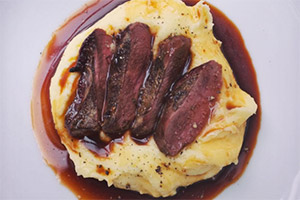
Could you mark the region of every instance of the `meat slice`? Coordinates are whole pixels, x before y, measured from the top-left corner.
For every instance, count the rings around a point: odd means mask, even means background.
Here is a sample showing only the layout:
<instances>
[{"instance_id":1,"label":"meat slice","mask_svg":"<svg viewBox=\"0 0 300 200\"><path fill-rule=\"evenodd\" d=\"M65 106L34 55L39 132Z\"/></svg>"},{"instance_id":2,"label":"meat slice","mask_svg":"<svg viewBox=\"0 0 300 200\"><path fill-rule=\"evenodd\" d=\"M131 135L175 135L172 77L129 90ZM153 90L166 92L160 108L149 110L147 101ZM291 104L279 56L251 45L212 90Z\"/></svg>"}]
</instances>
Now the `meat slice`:
<instances>
[{"instance_id":1,"label":"meat slice","mask_svg":"<svg viewBox=\"0 0 300 200\"><path fill-rule=\"evenodd\" d=\"M222 85L222 69L221 65L214 61L210 61L192 70L183 76L174 86L172 91L169 95L156 130L154 134L154 138L161 152L167 155L174 156L178 154L184 147L193 142L207 123L212 108L215 104Z\"/></svg>"},{"instance_id":2,"label":"meat slice","mask_svg":"<svg viewBox=\"0 0 300 200\"><path fill-rule=\"evenodd\" d=\"M137 138L141 138L145 137L150 134L153 133L158 116L160 111L163 104L164 98L169 91L172 84L181 76L190 56L191 40L183 36L173 36L167 38L159 44L159 50L158 55L153 65L151 66L149 74L144 86L141 90L139 100L137 115L132 127L132 136Z\"/></svg>"},{"instance_id":3,"label":"meat slice","mask_svg":"<svg viewBox=\"0 0 300 200\"><path fill-rule=\"evenodd\" d=\"M107 135L113 138L122 135L126 130L130 128L135 116L139 91L139 90L143 83L148 66L149 67L152 55L151 50L152 37L148 26L142 23L137 22L129 25L117 38L117 48L110 68L107 86L107 94L104 106L102 129Z\"/></svg>"},{"instance_id":4,"label":"meat slice","mask_svg":"<svg viewBox=\"0 0 300 200\"><path fill-rule=\"evenodd\" d=\"M105 31L101 30L103 31L96 31L96 47L94 52L94 56L95 76L94 74L95 80L96 94L97 100L97 104L99 115L99 121L101 120L101 116L103 108L105 98L106 88L107 75L110 67L113 55L115 49L115 45L112 37L108 35L106 35ZM96 29L99 30L101 29Z\"/></svg>"},{"instance_id":5,"label":"meat slice","mask_svg":"<svg viewBox=\"0 0 300 200\"><path fill-rule=\"evenodd\" d=\"M100 29L96 29L93 33L89 35L83 43L79 53L79 56L75 67L70 69L70 72L80 72L81 74L74 100L69 107L65 115L65 126L68 130L71 136L79 138L92 135L99 132L101 128L100 125L100 120L105 92L105 87L108 68L109 68L113 52L113 41L112 37L106 34L104 30Z\"/></svg>"}]
</instances>

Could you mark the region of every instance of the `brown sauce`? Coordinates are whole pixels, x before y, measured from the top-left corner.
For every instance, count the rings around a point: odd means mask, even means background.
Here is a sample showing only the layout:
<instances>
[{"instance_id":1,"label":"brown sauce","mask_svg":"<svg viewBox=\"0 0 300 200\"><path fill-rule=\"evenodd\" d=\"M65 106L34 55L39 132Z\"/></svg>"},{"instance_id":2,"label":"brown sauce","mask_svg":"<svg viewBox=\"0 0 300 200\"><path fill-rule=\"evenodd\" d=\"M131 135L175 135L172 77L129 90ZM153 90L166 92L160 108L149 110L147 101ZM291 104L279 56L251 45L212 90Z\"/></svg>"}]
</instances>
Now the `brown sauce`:
<instances>
[{"instance_id":1,"label":"brown sauce","mask_svg":"<svg viewBox=\"0 0 300 200\"><path fill-rule=\"evenodd\" d=\"M112 9L126 1L127 0L103 0L90 4L68 20L64 25L55 32L51 40L43 53L34 81L33 94L31 106L32 110L32 120L34 131L44 158L47 163L60 178L62 183L70 189L78 198L87 199L107 199L111 198L138 199L148 199L153 197L146 195L141 195L136 192L123 190L112 187L108 188L106 182L100 182L91 178L86 179L76 175L72 161L69 158L67 151L61 143L54 126L51 111L49 92L50 80L54 74L63 52L67 44L75 35L89 27ZM261 112L259 91L257 83L255 71L250 57L247 51L243 40L239 31L233 23L220 11L216 8L210 5L214 21L214 31L215 37L223 42L222 46L222 50L232 68L237 81L241 88L251 95L255 100L258 105L257 113L251 117L248 121L246 129L244 143L240 152L238 165L233 164L224 168L221 172L214 177L210 179L196 183L186 188L179 188L177 195L169 198L174 199L209 199L215 197L227 187L238 180L246 168L254 149L260 125ZM110 144L103 146L103 156L110 150ZM100 144L95 144L93 140L86 144L91 149ZM183 0L188 5L193 5L199 0ZM98 173L108 173L110 171L99 166ZM61 84L66 84L62 79ZM95 151L99 150L98 146Z\"/></svg>"},{"instance_id":2,"label":"brown sauce","mask_svg":"<svg viewBox=\"0 0 300 200\"><path fill-rule=\"evenodd\" d=\"M75 66L76 64L76 62L73 62L68 68L64 69L62 78L60 79L59 83L61 87L61 89L60 93L62 93L65 86L68 78L70 74L69 70Z\"/></svg>"},{"instance_id":3,"label":"brown sauce","mask_svg":"<svg viewBox=\"0 0 300 200\"><path fill-rule=\"evenodd\" d=\"M115 144L122 144L124 139L124 137L123 136L119 138L114 139L107 143L104 142L100 140L101 139L97 136L92 136L94 137L84 137L84 138L80 140L85 146L88 150L92 152L95 156L100 157L108 157L111 151L112 153L114 145Z\"/></svg>"}]
</instances>

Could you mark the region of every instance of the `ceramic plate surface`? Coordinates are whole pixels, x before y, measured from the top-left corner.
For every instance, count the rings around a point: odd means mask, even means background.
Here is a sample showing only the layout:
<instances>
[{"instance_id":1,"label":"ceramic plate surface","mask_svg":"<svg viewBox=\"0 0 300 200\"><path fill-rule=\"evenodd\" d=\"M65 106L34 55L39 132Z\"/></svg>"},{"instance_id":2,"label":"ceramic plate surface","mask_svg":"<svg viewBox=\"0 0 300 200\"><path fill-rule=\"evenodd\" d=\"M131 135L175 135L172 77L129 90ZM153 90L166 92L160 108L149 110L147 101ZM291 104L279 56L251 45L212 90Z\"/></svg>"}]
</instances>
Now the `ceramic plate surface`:
<instances>
[{"instance_id":1,"label":"ceramic plate surface","mask_svg":"<svg viewBox=\"0 0 300 200\"><path fill-rule=\"evenodd\" d=\"M261 127L254 153L245 172L237 182L229 187L216 198L219 199L300 199L300 107L300 0L211 0L210 2L225 13L237 26L242 34L256 70L261 96L262 116ZM40 54L51 38L51 34L73 13L85 4L85 0L0 0L0 134L0 199L76 199L75 195L65 187L60 184L53 172L44 162L34 136L31 124L30 104L32 92L32 84L35 72L39 62Z\"/></svg>"}]
</instances>

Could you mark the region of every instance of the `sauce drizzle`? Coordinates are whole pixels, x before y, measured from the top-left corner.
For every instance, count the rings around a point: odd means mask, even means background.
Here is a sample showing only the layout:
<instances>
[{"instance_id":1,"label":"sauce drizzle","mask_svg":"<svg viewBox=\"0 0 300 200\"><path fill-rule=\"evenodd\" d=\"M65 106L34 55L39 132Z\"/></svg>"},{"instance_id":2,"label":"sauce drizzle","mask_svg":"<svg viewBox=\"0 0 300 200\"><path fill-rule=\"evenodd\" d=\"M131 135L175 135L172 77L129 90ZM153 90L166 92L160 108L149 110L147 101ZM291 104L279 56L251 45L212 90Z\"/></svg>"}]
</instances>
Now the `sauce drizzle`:
<instances>
[{"instance_id":1,"label":"sauce drizzle","mask_svg":"<svg viewBox=\"0 0 300 200\"><path fill-rule=\"evenodd\" d=\"M62 78L60 79L59 84L61 88L60 94L61 93L62 93L65 86L68 78L70 74L69 70L75 66L76 64L76 62L73 62L68 68L64 69Z\"/></svg>"},{"instance_id":2,"label":"sauce drizzle","mask_svg":"<svg viewBox=\"0 0 300 200\"><path fill-rule=\"evenodd\" d=\"M65 148L61 143L54 126L51 111L49 92L50 81L55 72L63 52L69 41L79 33L86 29L114 8L127 1L125 0L100 0L86 6L76 14L67 20L67 22L56 31L45 49L43 53L35 76L31 106L33 127L44 158L47 163L60 178L62 183L81 199L115 199L119 198L130 199L151 199L152 197L148 195L141 195L136 192L118 189L112 186L108 188L106 182L102 182L89 178L86 179L76 175L73 163L69 158L68 153ZM261 111L259 90L256 77L255 71L241 35L237 28L221 11L209 4L214 20L214 33L216 38L222 41L222 50L232 68L236 79L241 88L252 96L258 105L258 109L256 114L249 118L246 129L243 146L239 156L239 162L237 166L233 164L223 168L222 171L212 178L194 184L186 188L179 188L176 195L166 199L210 199L216 196L231 184L237 181L244 171L252 155L258 133L260 127ZM197 3L199 0L183 0L187 5L191 6ZM106 173L99 165L99 173ZM105 146L107 152L110 150L110 144ZM89 148L96 144L89 144L89 140L86 140L86 145L93 145ZM62 81L61 85L66 84Z\"/></svg>"}]
</instances>

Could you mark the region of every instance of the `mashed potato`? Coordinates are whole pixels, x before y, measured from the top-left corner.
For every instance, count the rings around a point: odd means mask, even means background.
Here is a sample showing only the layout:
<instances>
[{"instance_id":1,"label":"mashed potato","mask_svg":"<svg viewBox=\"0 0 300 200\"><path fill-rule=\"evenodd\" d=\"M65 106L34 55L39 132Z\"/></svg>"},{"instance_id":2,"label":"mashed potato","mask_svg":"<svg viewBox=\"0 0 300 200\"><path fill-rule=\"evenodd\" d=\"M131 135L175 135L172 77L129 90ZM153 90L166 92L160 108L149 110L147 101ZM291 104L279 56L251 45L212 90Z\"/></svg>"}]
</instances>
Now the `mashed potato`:
<instances>
[{"instance_id":1,"label":"mashed potato","mask_svg":"<svg viewBox=\"0 0 300 200\"><path fill-rule=\"evenodd\" d=\"M212 177L220 171L223 167L232 163L238 164L238 156L242 145L246 122L249 117L256 112L257 106L252 98L238 87L233 75L231 68L220 50L221 42L214 37L212 30L212 16L207 5L204 5L202 1L192 7L187 6L179 0L132 0L116 8L88 29L75 37L68 45L59 64L50 86L50 95L54 122L62 142L66 147L75 166L77 174L86 177L91 177L101 181L105 180L109 186L113 185L120 188L135 190L142 194L149 194L155 197L163 196L164 197L176 194L176 188L180 186L187 186L195 182ZM155 56L159 42L166 38L171 34L188 36L192 41L192 56L191 69L213 59L222 65L223 84L219 100L217 101L208 123L193 143L184 148L176 157L169 157L160 152L153 138L145 145L138 145L130 138L129 133L125 133L123 144L114 143L113 149L107 157L100 157L93 153L79 140L72 138L64 126L64 116L76 90L75 84L81 74L71 73L68 77L65 87L61 88L59 82L68 68L77 58L82 42L96 28L104 29L107 33L112 35L133 22L141 22L147 24L155 36L153 52Z\"/></svg>"}]
</instances>

